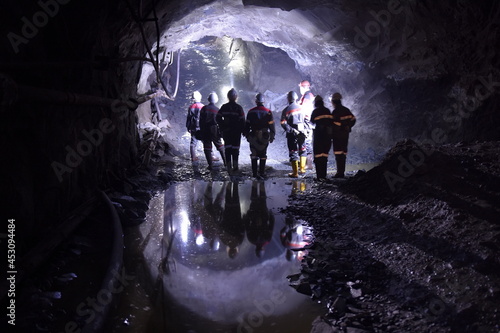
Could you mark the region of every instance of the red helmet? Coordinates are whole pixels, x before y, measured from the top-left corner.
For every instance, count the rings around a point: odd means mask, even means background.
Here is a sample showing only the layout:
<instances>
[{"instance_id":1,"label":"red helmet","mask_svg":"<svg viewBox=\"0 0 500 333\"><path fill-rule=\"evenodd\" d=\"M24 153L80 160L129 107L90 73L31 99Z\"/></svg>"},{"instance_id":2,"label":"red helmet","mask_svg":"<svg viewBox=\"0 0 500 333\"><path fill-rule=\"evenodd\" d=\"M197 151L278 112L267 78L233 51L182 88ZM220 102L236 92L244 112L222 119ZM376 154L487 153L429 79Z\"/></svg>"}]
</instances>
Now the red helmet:
<instances>
[{"instance_id":1,"label":"red helmet","mask_svg":"<svg viewBox=\"0 0 500 333\"><path fill-rule=\"evenodd\" d=\"M311 86L309 81L305 80L304 80L300 82L299 86L305 87L309 87Z\"/></svg>"}]
</instances>

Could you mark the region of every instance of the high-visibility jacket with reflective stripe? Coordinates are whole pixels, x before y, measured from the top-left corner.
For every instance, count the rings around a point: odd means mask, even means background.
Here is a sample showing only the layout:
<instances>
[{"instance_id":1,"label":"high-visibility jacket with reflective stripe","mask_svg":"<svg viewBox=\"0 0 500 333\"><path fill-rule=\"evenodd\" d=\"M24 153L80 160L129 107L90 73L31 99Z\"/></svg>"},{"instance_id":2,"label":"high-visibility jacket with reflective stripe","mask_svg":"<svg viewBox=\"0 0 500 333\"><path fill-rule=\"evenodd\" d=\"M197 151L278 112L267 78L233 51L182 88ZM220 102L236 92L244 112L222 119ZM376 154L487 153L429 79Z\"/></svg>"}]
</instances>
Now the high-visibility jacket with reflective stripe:
<instances>
[{"instance_id":1,"label":"high-visibility jacket with reflective stripe","mask_svg":"<svg viewBox=\"0 0 500 333\"><path fill-rule=\"evenodd\" d=\"M226 131L233 132L233 131L242 133L241 132L243 129L245 122L245 115L242 107L234 101L230 101L229 103L223 104L218 112L216 119L220 129L224 132Z\"/></svg>"},{"instance_id":2,"label":"high-visibility jacket with reflective stripe","mask_svg":"<svg viewBox=\"0 0 500 333\"><path fill-rule=\"evenodd\" d=\"M356 124L356 118L351 112L348 108L342 105L338 105L332 112L334 128L334 131L345 131L350 132L351 128Z\"/></svg>"},{"instance_id":3,"label":"high-visibility jacket with reflective stripe","mask_svg":"<svg viewBox=\"0 0 500 333\"><path fill-rule=\"evenodd\" d=\"M214 105L216 104L211 103L207 105L206 105L201 109L200 114L200 128L203 132L203 130L207 130L210 126L217 125L216 118L217 114L219 110L217 106Z\"/></svg>"},{"instance_id":4,"label":"high-visibility jacket with reflective stripe","mask_svg":"<svg viewBox=\"0 0 500 333\"><path fill-rule=\"evenodd\" d=\"M291 133L292 129L296 129L300 131L304 131L304 125L305 115L299 105L295 103L291 103L282 111L281 120L281 125L286 132L287 133Z\"/></svg>"},{"instance_id":5,"label":"high-visibility jacket with reflective stripe","mask_svg":"<svg viewBox=\"0 0 500 333\"><path fill-rule=\"evenodd\" d=\"M308 91L300 98L299 103L303 111L305 116L305 121L304 119L306 129L312 129L313 127L311 124L311 113L313 112L314 106L314 100L315 96L309 91Z\"/></svg>"},{"instance_id":6,"label":"high-visibility jacket with reflective stripe","mask_svg":"<svg viewBox=\"0 0 500 333\"><path fill-rule=\"evenodd\" d=\"M275 132L275 126L273 116L271 111L262 105L258 105L248 111L245 124L245 128L243 132L244 136L248 135L252 131L256 131L266 129L268 129L274 136Z\"/></svg>"},{"instance_id":7,"label":"high-visibility jacket with reflective stripe","mask_svg":"<svg viewBox=\"0 0 500 333\"><path fill-rule=\"evenodd\" d=\"M316 128L326 127L330 127L334 124L332 123L333 117L329 109L323 106L322 106L315 108L311 116L311 122L316 125Z\"/></svg>"},{"instance_id":8,"label":"high-visibility jacket with reflective stripe","mask_svg":"<svg viewBox=\"0 0 500 333\"><path fill-rule=\"evenodd\" d=\"M200 102L196 102L189 106L188 111L186 122L186 127L188 131L194 131L198 129L199 127L199 116L200 112L204 105Z\"/></svg>"}]
</instances>

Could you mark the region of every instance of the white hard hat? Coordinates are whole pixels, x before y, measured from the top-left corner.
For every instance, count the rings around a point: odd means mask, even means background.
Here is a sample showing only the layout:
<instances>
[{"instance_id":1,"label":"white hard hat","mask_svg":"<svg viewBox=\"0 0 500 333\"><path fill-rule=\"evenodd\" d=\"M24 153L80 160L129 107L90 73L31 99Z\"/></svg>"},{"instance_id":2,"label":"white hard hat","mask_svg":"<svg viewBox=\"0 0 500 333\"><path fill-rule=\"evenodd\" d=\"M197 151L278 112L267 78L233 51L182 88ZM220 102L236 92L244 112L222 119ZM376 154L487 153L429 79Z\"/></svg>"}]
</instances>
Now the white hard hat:
<instances>
[{"instance_id":1,"label":"white hard hat","mask_svg":"<svg viewBox=\"0 0 500 333\"><path fill-rule=\"evenodd\" d=\"M202 98L202 96L200 92L198 91L194 91L192 94L192 99L197 102L200 102Z\"/></svg>"},{"instance_id":2,"label":"white hard hat","mask_svg":"<svg viewBox=\"0 0 500 333\"><path fill-rule=\"evenodd\" d=\"M216 93L215 92L211 92L213 93L210 93L208 97L208 101L211 103L217 103L218 101L218 97Z\"/></svg>"}]
</instances>

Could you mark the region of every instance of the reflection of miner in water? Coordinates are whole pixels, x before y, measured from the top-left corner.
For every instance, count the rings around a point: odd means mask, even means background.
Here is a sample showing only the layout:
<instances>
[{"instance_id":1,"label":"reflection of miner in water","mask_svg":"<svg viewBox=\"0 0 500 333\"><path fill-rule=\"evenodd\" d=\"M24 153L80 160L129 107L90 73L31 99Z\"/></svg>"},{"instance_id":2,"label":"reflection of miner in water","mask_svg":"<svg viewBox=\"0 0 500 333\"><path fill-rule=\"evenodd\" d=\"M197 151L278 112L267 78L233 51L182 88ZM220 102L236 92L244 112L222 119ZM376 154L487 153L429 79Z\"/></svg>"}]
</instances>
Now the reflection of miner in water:
<instances>
[{"instance_id":1,"label":"reflection of miner in water","mask_svg":"<svg viewBox=\"0 0 500 333\"><path fill-rule=\"evenodd\" d=\"M252 181L251 198L250 196L251 201L249 209L243 218L245 225L248 240L257 247L255 250L257 257L262 257L265 245L271 241L274 227L274 216L271 210L267 209L267 198L265 188L265 182Z\"/></svg>"},{"instance_id":2,"label":"reflection of miner in water","mask_svg":"<svg viewBox=\"0 0 500 333\"><path fill-rule=\"evenodd\" d=\"M280 238L283 245L286 249L286 258L290 261L295 258L300 261L307 252L304 248L305 246L310 244L309 239L307 235L307 228L304 228L300 222L296 221L294 217L290 216L285 216L285 226L281 229L280 234Z\"/></svg>"},{"instance_id":3,"label":"reflection of miner in water","mask_svg":"<svg viewBox=\"0 0 500 333\"><path fill-rule=\"evenodd\" d=\"M193 233L194 237L195 243L199 245L203 244L204 240L203 229L202 224L204 207L203 209L202 198L198 193L198 189L194 186L190 189L192 194L190 195L192 210L188 210L187 212L190 224L190 227Z\"/></svg>"},{"instance_id":4,"label":"reflection of miner in water","mask_svg":"<svg viewBox=\"0 0 500 333\"><path fill-rule=\"evenodd\" d=\"M244 225L242 220L238 188L238 183L232 182L224 183L225 191L225 205L220 226L220 235L219 235L221 242L227 246L228 257L233 258L237 255L239 250L238 246L243 242L245 231Z\"/></svg>"},{"instance_id":5,"label":"reflection of miner in water","mask_svg":"<svg viewBox=\"0 0 500 333\"><path fill-rule=\"evenodd\" d=\"M204 207L206 212L208 213L209 217L205 219L201 219L202 228L203 232L203 236L209 241L210 247L213 250L218 250L219 246L219 234L220 232L219 227L220 221L222 218L223 207L222 205L223 197L224 191L223 193L224 188L222 186L219 191L214 201L212 192L213 184L212 182L208 182L205 190L204 197Z\"/></svg>"}]
</instances>

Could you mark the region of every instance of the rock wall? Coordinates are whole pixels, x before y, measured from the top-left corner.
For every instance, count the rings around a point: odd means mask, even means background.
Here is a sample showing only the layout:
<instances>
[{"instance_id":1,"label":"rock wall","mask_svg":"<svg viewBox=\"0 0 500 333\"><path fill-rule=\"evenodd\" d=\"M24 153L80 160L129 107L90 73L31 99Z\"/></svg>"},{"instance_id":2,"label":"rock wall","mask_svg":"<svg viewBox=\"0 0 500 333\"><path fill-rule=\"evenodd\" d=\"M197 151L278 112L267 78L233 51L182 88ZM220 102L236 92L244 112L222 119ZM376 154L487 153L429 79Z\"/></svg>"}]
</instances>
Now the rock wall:
<instances>
[{"instance_id":1,"label":"rock wall","mask_svg":"<svg viewBox=\"0 0 500 333\"><path fill-rule=\"evenodd\" d=\"M0 49L0 71L2 75L1 104L2 118L2 145L7 163L3 163L2 186L6 218L16 218L17 251L20 256L30 247L46 237L52 228L63 220L69 212L94 195L98 189L108 188L137 164L137 135L134 109L118 102L135 95L136 75L141 62L124 60L117 43L122 37L137 38L136 32L126 28L123 22L130 19L118 2L75 2L61 1L17 1L2 5L1 15L2 27ZM142 54L144 50L135 50L136 54Z\"/></svg>"}]
</instances>

